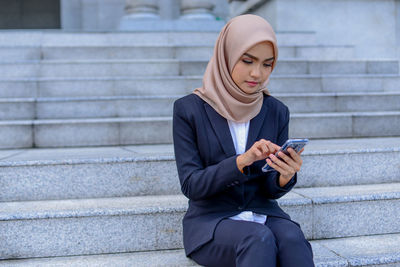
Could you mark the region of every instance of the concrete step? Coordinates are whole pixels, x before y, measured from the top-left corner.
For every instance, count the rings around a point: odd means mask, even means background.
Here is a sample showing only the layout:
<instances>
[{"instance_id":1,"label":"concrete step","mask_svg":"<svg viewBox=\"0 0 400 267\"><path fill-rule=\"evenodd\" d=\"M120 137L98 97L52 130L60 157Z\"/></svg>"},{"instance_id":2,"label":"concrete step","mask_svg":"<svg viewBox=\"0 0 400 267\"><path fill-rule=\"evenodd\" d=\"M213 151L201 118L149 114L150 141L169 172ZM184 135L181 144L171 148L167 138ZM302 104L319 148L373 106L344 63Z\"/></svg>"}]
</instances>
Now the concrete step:
<instances>
[{"instance_id":1,"label":"concrete step","mask_svg":"<svg viewBox=\"0 0 400 267\"><path fill-rule=\"evenodd\" d=\"M54 47L57 46L62 47L67 46L131 46L132 44L139 45L152 45L156 44L161 45L214 45L219 32L214 31L206 32L205 31L199 32L76 32L54 31L31 31L27 30L21 31L0 31L0 45L3 46L50 46ZM288 46L299 45L316 45L315 32L305 31L300 32L277 32L277 39L279 44Z\"/></svg>"},{"instance_id":2,"label":"concrete step","mask_svg":"<svg viewBox=\"0 0 400 267\"><path fill-rule=\"evenodd\" d=\"M101 198L106 197L179 194L181 192L177 173L172 145L140 145L138 146L37 149L24 149L0 150L0 185L2 189L0 196L0 202L45 200L52 199ZM300 188L387 183L400 183L400 137L379 138L311 140L303 154L303 164L296 187Z\"/></svg>"},{"instance_id":3,"label":"concrete step","mask_svg":"<svg viewBox=\"0 0 400 267\"><path fill-rule=\"evenodd\" d=\"M133 44L126 46L30 46L0 46L0 57L2 61L45 60L54 60L67 59L71 60L94 59L166 59L170 59L174 58L191 60L196 59L208 59L212 56L214 43L202 46L196 45L180 45L176 46L166 45L156 45L140 46ZM354 58L354 47L350 46L279 46L279 59L290 58L319 59L322 60L345 59Z\"/></svg>"},{"instance_id":4,"label":"concrete step","mask_svg":"<svg viewBox=\"0 0 400 267\"><path fill-rule=\"evenodd\" d=\"M188 75L202 75L204 72L208 63L208 60L188 60L166 59L144 59L128 60L53 60L31 61L9 62L0 62L0 78L16 78L43 77L47 78L58 77L85 77L124 76L159 76ZM274 73L278 75L285 74L293 74L297 75L306 74L316 75L329 74L399 74L399 62L395 60L384 60L376 61L360 60L342 61L336 60L326 61L312 60L290 59L279 60Z\"/></svg>"},{"instance_id":5,"label":"concrete step","mask_svg":"<svg viewBox=\"0 0 400 267\"><path fill-rule=\"evenodd\" d=\"M121 198L67 200L24 202L0 202L1 237L6 241L0 244L0 259L81 255L105 253L115 253L182 248L181 233L181 220L187 205L187 199L180 195L171 195L167 196L152 196ZM400 197L400 183L386 184L294 189L278 201L283 209L291 215L292 219L300 223L307 239L318 239L392 233L400 232L400 224L398 224Z\"/></svg>"},{"instance_id":6,"label":"concrete step","mask_svg":"<svg viewBox=\"0 0 400 267\"><path fill-rule=\"evenodd\" d=\"M127 117L172 116L173 102L181 96L125 96L85 97L23 98L0 98L0 120L27 119L94 118L111 117ZM329 112L347 112L370 111L396 111L400 110L400 92L380 92L376 93L333 93L273 94L284 103L289 106L292 113Z\"/></svg>"},{"instance_id":7,"label":"concrete step","mask_svg":"<svg viewBox=\"0 0 400 267\"><path fill-rule=\"evenodd\" d=\"M0 98L43 97L69 97L92 96L144 96L175 95L184 95L190 93L196 88L202 85L202 76L157 76L147 77L144 76L140 77L98 77L76 78L14 78L0 79ZM400 92L400 75L377 75L365 74L363 75L272 75L269 86L271 94L282 93L310 93L333 92Z\"/></svg>"},{"instance_id":8,"label":"concrete step","mask_svg":"<svg viewBox=\"0 0 400 267\"><path fill-rule=\"evenodd\" d=\"M22 120L0 121L0 133L2 137L0 141L0 148L57 147L96 146L142 144L160 144L172 142L172 117L127 117L125 118L103 118L81 119L35 120ZM381 112L314 113L295 113L291 115L290 133L292 137L323 138L347 138L396 136L400 136L400 111L383 111Z\"/></svg>"},{"instance_id":9,"label":"concrete step","mask_svg":"<svg viewBox=\"0 0 400 267\"><path fill-rule=\"evenodd\" d=\"M328 266L333 267L368 266L392 267L400 265L400 234L387 234L383 235L365 236L314 241L310 242L312 246L314 255L314 262L316 267L324 267ZM186 257L182 249L170 250L116 254L108 254L84 256L44 258L36 259L10 260L0 261L0 267L51 267L55 266L62 267L76 267L80 266L103 267L112 267L117 266L126 267L130 266L143 267L160 267L199 266Z\"/></svg>"}]
</instances>

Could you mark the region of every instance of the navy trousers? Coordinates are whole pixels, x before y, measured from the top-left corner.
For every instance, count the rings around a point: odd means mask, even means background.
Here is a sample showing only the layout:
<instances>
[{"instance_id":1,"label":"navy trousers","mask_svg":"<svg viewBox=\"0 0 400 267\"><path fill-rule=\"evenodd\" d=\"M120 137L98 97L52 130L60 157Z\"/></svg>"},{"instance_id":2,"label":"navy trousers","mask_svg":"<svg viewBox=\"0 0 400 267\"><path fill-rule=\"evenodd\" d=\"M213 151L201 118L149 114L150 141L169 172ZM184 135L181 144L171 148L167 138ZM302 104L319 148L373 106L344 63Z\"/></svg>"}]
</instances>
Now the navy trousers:
<instances>
[{"instance_id":1,"label":"navy trousers","mask_svg":"<svg viewBox=\"0 0 400 267\"><path fill-rule=\"evenodd\" d=\"M214 239L197 250L189 256L200 265L212 267L290 267L314 267L312 249L310 243L305 239L304 235L299 226L292 221L276 217L268 216L267 221L265 225L253 222L230 220L232 219L224 219L218 224L214 234Z\"/></svg>"}]
</instances>

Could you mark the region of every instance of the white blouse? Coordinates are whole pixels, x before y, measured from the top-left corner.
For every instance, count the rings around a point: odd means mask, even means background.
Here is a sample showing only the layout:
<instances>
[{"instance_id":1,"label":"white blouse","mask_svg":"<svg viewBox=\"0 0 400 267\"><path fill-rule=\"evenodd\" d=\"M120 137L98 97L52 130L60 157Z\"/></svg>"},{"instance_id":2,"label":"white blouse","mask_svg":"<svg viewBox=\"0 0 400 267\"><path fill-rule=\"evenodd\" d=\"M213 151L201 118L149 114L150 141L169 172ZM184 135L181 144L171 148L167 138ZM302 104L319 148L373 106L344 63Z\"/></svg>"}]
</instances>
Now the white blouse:
<instances>
[{"instance_id":1,"label":"white blouse","mask_svg":"<svg viewBox=\"0 0 400 267\"><path fill-rule=\"evenodd\" d=\"M250 122L240 123L228 120L228 124L235 148L236 154L243 154L246 150L246 144L248 136ZM258 214L251 211L244 211L239 214L228 218L234 220L238 220L256 222L256 223L265 224L267 217L266 215Z\"/></svg>"}]
</instances>

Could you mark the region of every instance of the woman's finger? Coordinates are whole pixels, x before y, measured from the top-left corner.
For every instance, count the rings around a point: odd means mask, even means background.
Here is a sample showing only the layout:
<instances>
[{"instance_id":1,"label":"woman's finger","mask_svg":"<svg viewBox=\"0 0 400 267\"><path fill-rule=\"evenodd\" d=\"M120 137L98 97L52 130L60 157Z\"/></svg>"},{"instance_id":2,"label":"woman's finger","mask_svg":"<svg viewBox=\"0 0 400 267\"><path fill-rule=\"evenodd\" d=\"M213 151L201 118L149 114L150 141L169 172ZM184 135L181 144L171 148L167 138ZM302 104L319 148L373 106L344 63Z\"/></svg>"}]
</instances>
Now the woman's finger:
<instances>
[{"instance_id":1,"label":"woman's finger","mask_svg":"<svg viewBox=\"0 0 400 267\"><path fill-rule=\"evenodd\" d=\"M267 162L269 166L270 166L277 171L282 174L283 173L286 171L272 161L270 158L267 158Z\"/></svg>"},{"instance_id":2,"label":"woman's finger","mask_svg":"<svg viewBox=\"0 0 400 267\"><path fill-rule=\"evenodd\" d=\"M290 156L296 163L300 163L301 165L302 160L300 156L300 154L296 153L296 151L294 149L290 148L289 147L287 151L289 152Z\"/></svg>"},{"instance_id":3,"label":"woman's finger","mask_svg":"<svg viewBox=\"0 0 400 267\"><path fill-rule=\"evenodd\" d=\"M279 157L281 157L283 161L287 163L288 165L292 165L292 166L296 164L296 162L289 156L282 152L280 152L278 153Z\"/></svg>"},{"instance_id":4,"label":"woman's finger","mask_svg":"<svg viewBox=\"0 0 400 267\"><path fill-rule=\"evenodd\" d=\"M292 170L292 167L283 161L278 158L274 155L271 155L270 157L273 162L280 167L285 170L288 171Z\"/></svg>"}]
</instances>

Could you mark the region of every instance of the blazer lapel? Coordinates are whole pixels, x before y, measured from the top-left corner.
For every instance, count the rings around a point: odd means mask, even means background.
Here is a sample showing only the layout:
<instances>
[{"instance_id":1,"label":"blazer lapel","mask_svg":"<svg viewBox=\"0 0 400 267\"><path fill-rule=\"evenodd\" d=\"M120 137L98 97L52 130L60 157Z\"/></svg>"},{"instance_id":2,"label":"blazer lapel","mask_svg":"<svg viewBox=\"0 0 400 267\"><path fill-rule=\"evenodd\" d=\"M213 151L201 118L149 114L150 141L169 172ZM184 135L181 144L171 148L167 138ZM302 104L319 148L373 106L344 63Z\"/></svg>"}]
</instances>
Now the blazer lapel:
<instances>
[{"instance_id":1,"label":"blazer lapel","mask_svg":"<svg viewBox=\"0 0 400 267\"><path fill-rule=\"evenodd\" d=\"M263 103L262 107L258 115L257 115L251 120L250 121L249 131L246 146L246 151L253 145L257 138L261 129L267 112L267 108L265 104Z\"/></svg>"},{"instance_id":2,"label":"blazer lapel","mask_svg":"<svg viewBox=\"0 0 400 267\"><path fill-rule=\"evenodd\" d=\"M230 132L227 120L216 112L208 103L204 103L205 109L208 117L222 147L225 153L228 157L235 155L236 153L233 142Z\"/></svg>"}]
</instances>

